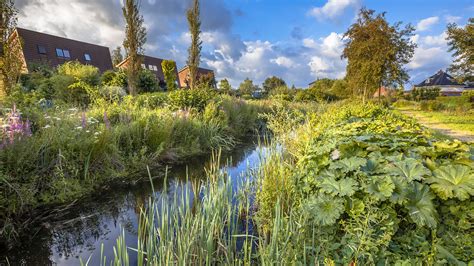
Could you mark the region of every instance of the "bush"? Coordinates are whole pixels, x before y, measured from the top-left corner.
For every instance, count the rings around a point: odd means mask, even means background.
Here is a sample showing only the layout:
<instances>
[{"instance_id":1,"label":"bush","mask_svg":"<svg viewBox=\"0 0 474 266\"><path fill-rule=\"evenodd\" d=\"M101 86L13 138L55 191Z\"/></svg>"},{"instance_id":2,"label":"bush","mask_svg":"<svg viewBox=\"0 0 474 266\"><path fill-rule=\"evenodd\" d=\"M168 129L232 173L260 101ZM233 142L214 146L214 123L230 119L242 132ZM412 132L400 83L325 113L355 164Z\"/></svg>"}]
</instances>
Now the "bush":
<instances>
[{"instance_id":1,"label":"bush","mask_svg":"<svg viewBox=\"0 0 474 266\"><path fill-rule=\"evenodd\" d=\"M214 97L216 93L209 89L193 89L189 90L180 90L174 91L169 93L168 98L168 103L172 110L186 109L192 108L199 111L203 111L209 101Z\"/></svg>"},{"instance_id":2,"label":"bush","mask_svg":"<svg viewBox=\"0 0 474 266\"><path fill-rule=\"evenodd\" d=\"M118 102L122 100L127 94L127 93L123 87L117 86L103 86L99 88L99 95L104 99L111 102Z\"/></svg>"},{"instance_id":3,"label":"bush","mask_svg":"<svg viewBox=\"0 0 474 266\"><path fill-rule=\"evenodd\" d=\"M59 66L58 69L58 74L62 75L66 75L74 78L75 80L83 82L91 86L95 86L99 85L100 80L99 69L93 66L89 65L83 65L76 61L71 61L73 62L68 62Z\"/></svg>"},{"instance_id":4,"label":"bush","mask_svg":"<svg viewBox=\"0 0 474 266\"><path fill-rule=\"evenodd\" d=\"M142 69L139 74L138 79L138 84L137 84L139 92L155 92L159 90L159 83L154 73L147 69Z\"/></svg>"}]
</instances>

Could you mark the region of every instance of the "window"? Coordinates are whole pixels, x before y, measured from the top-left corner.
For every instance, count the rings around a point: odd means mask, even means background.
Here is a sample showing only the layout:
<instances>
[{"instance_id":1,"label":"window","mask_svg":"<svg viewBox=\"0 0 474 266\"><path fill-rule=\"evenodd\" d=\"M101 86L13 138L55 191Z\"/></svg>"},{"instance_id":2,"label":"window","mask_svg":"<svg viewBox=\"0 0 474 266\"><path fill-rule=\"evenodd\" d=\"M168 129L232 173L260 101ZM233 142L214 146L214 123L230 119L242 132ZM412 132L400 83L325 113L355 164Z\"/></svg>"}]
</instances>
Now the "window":
<instances>
[{"instance_id":1,"label":"window","mask_svg":"<svg viewBox=\"0 0 474 266\"><path fill-rule=\"evenodd\" d=\"M71 58L70 53L70 51L65 49L56 48L56 53L57 57L63 58L65 59L69 59Z\"/></svg>"},{"instance_id":2,"label":"window","mask_svg":"<svg viewBox=\"0 0 474 266\"><path fill-rule=\"evenodd\" d=\"M158 68L155 64L154 69L154 71L158 71Z\"/></svg>"},{"instance_id":3,"label":"window","mask_svg":"<svg viewBox=\"0 0 474 266\"><path fill-rule=\"evenodd\" d=\"M154 70L153 65L148 65L149 70Z\"/></svg>"},{"instance_id":4,"label":"window","mask_svg":"<svg viewBox=\"0 0 474 266\"><path fill-rule=\"evenodd\" d=\"M40 54L45 54L47 53L46 50L45 46L39 45L37 47L39 55Z\"/></svg>"},{"instance_id":5,"label":"window","mask_svg":"<svg viewBox=\"0 0 474 266\"><path fill-rule=\"evenodd\" d=\"M64 54L62 49L56 48L56 53L58 57L64 57Z\"/></svg>"},{"instance_id":6,"label":"window","mask_svg":"<svg viewBox=\"0 0 474 266\"><path fill-rule=\"evenodd\" d=\"M141 64L142 69L146 69L146 65L145 64Z\"/></svg>"},{"instance_id":7,"label":"window","mask_svg":"<svg viewBox=\"0 0 474 266\"><path fill-rule=\"evenodd\" d=\"M84 53L84 57L86 61L91 61L91 57L90 54L86 53L85 55Z\"/></svg>"},{"instance_id":8,"label":"window","mask_svg":"<svg viewBox=\"0 0 474 266\"><path fill-rule=\"evenodd\" d=\"M63 50L64 57L68 59L70 58L70 54L69 50Z\"/></svg>"}]
</instances>

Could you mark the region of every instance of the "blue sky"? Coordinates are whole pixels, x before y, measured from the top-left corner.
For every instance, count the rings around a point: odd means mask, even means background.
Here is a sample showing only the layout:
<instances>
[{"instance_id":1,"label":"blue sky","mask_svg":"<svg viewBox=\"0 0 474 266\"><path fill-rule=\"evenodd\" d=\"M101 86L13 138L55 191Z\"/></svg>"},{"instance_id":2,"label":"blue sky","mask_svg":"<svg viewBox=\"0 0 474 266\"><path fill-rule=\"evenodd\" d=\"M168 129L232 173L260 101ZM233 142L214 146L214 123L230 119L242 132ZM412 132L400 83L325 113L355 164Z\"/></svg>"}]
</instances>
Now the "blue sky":
<instances>
[{"instance_id":1,"label":"blue sky","mask_svg":"<svg viewBox=\"0 0 474 266\"><path fill-rule=\"evenodd\" d=\"M201 65L215 70L218 79L227 78L235 88L247 76L260 85L266 77L274 75L284 78L288 84L304 87L316 78L339 78L345 75L346 62L340 58L343 47L342 35L354 21L358 9L363 6L381 12L387 12L386 17L392 23L400 21L414 25L417 29L412 40L418 44L413 61L406 66L411 76L410 84L416 83L448 66L452 59L448 51L444 33L447 23L454 22L463 25L474 11L474 2L465 0L438 0L434 1L422 0L299 0L201 0L204 46ZM16 4L20 11L19 25L27 28L85 41L106 45L113 48L122 44L124 23L121 14L121 0L17 0ZM189 41L185 13L192 0L142 0L141 8L148 31L147 55L176 60L179 67L185 66Z\"/></svg>"}]
</instances>

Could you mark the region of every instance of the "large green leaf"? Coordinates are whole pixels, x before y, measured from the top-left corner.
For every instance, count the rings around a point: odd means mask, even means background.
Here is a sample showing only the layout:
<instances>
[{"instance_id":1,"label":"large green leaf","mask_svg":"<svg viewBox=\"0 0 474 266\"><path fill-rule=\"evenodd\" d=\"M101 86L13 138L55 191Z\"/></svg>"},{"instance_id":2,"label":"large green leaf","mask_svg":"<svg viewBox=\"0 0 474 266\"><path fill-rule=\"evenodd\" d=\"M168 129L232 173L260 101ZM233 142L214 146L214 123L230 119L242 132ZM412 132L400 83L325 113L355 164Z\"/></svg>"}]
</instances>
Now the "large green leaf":
<instances>
[{"instance_id":1,"label":"large green leaf","mask_svg":"<svg viewBox=\"0 0 474 266\"><path fill-rule=\"evenodd\" d=\"M317 224L322 225L330 225L334 224L344 211L345 207L344 204L344 200L340 198L322 194L323 195L314 196L308 200L304 206L304 210L309 218L313 219Z\"/></svg>"},{"instance_id":2,"label":"large green leaf","mask_svg":"<svg viewBox=\"0 0 474 266\"><path fill-rule=\"evenodd\" d=\"M413 222L420 226L427 226L431 228L435 228L437 226L437 222L436 218L437 214L435 207L432 201L435 197L431 192L429 187L417 182L413 182L408 193L408 199L405 206L409 213L409 215Z\"/></svg>"},{"instance_id":3,"label":"large green leaf","mask_svg":"<svg viewBox=\"0 0 474 266\"><path fill-rule=\"evenodd\" d=\"M366 164L367 160L363 158L357 157L353 157L349 158L346 158L338 161L330 165L329 169L335 170L338 169L346 173L358 170L363 166Z\"/></svg>"},{"instance_id":4,"label":"large green leaf","mask_svg":"<svg viewBox=\"0 0 474 266\"><path fill-rule=\"evenodd\" d=\"M421 164L418 160L411 158L407 159L393 164L395 165L388 169L390 174L402 177L408 182L415 180L422 180L424 176L428 176L431 175L431 172Z\"/></svg>"},{"instance_id":5,"label":"large green leaf","mask_svg":"<svg viewBox=\"0 0 474 266\"><path fill-rule=\"evenodd\" d=\"M408 198L407 199L408 193L408 182L404 179L402 177L396 176L391 177L393 183L395 186L392 194L390 198L390 201L394 203L402 204L406 202Z\"/></svg>"},{"instance_id":6,"label":"large green leaf","mask_svg":"<svg viewBox=\"0 0 474 266\"><path fill-rule=\"evenodd\" d=\"M474 195L474 173L470 167L461 165L448 166L442 166L434 171L434 176L426 180L427 182L431 184L431 188L433 189L440 198L446 200L450 198L456 198L460 200L465 200L469 198Z\"/></svg>"},{"instance_id":7,"label":"large green leaf","mask_svg":"<svg viewBox=\"0 0 474 266\"><path fill-rule=\"evenodd\" d=\"M320 186L322 191L326 193L330 194L333 196L351 196L356 192L358 185L357 181L351 178L345 178L337 181L332 177L327 177L322 180L322 182Z\"/></svg>"},{"instance_id":8,"label":"large green leaf","mask_svg":"<svg viewBox=\"0 0 474 266\"><path fill-rule=\"evenodd\" d=\"M368 182L365 187L367 193L373 196L375 199L380 200L384 200L390 197L395 188L395 186L389 176L372 176Z\"/></svg>"}]
</instances>

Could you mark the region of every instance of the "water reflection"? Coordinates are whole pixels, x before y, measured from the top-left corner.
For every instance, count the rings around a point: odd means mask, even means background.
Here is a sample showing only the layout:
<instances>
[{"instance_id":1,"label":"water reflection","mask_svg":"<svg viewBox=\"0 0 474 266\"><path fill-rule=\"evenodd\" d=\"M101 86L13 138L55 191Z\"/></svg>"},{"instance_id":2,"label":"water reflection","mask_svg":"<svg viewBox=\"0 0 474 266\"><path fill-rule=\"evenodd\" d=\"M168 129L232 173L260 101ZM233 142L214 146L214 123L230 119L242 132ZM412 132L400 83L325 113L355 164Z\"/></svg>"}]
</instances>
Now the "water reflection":
<instances>
[{"instance_id":1,"label":"water reflection","mask_svg":"<svg viewBox=\"0 0 474 266\"><path fill-rule=\"evenodd\" d=\"M0 258L8 257L10 265L78 265L80 257L85 262L92 256L90 265L99 264L101 244L104 243L104 253L108 259L113 257L113 247L118 236L124 232L126 241L129 246L135 246L137 242L138 219L141 209L146 208L148 199L153 192L150 183L144 182L136 185L118 189L99 195L76 206L67 210L67 214L59 220L53 220L45 222L41 231L36 235L32 241L26 241L19 247L6 253L0 251ZM204 165L208 168L210 161L202 158L184 166L171 168L165 185L163 179L156 179L153 183L156 197L166 193L170 195L181 195L180 191L191 190L200 183L195 181L205 177ZM235 192L238 188L239 182L236 181L249 169L258 165L262 151L251 142L231 153L222 155L221 164L221 170L225 170L232 178ZM129 261L134 264L134 257Z\"/></svg>"}]
</instances>

